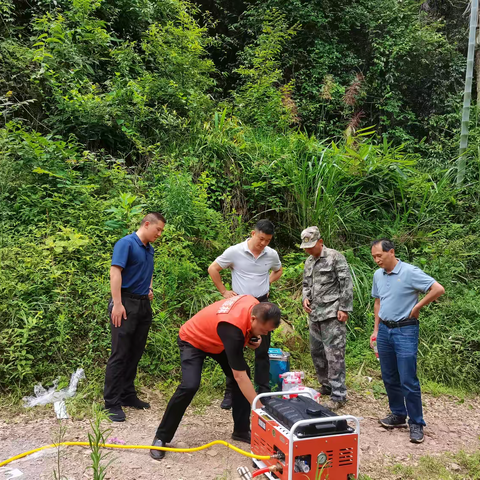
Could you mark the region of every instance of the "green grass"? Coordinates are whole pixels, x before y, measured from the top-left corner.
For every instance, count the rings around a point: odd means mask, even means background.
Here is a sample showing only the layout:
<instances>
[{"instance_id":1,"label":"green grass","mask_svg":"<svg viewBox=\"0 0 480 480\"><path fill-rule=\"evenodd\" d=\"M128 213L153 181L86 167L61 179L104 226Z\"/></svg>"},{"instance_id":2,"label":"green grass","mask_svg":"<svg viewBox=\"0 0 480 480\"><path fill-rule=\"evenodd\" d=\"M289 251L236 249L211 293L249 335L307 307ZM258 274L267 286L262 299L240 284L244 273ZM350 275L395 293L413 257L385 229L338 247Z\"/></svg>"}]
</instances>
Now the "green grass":
<instances>
[{"instance_id":1,"label":"green grass","mask_svg":"<svg viewBox=\"0 0 480 480\"><path fill-rule=\"evenodd\" d=\"M392 472L400 476L401 480L475 480L480 479L480 452L469 453L462 451L456 454L445 453L437 457L427 456L420 458L417 465L413 466L405 466L398 464L390 468Z\"/></svg>"},{"instance_id":2,"label":"green grass","mask_svg":"<svg viewBox=\"0 0 480 480\"><path fill-rule=\"evenodd\" d=\"M461 451L455 454L447 452L437 456L424 456L417 460L414 465L405 465L397 464L391 467L380 468L374 476L363 474L359 474L359 480L385 480L385 478L399 480L476 480L480 479L480 451L470 453Z\"/></svg>"},{"instance_id":3,"label":"green grass","mask_svg":"<svg viewBox=\"0 0 480 480\"><path fill-rule=\"evenodd\" d=\"M458 398L459 403L463 403L467 399L478 394L478 387L479 386L467 389L461 386L452 386L446 385L436 382L432 380L425 380L421 378L422 392L430 394L434 396L449 396Z\"/></svg>"}]
</instances>

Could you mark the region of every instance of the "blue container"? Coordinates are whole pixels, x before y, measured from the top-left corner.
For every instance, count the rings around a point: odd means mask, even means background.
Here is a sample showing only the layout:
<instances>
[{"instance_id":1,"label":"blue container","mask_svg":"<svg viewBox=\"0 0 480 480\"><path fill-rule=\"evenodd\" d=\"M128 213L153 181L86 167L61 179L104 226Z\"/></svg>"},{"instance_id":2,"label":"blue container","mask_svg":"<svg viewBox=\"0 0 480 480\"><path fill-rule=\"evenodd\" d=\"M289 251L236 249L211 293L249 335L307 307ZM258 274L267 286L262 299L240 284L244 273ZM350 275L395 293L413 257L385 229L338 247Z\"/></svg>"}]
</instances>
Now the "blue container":
<instances>
[{"instance_id":1,"label":"blue container","mask_svg":"<svg viewBox=\"0 0 480 480\"><path fill-rule=\"evenodd\" d=\"M270 363L270 388L274 391L281 391L282 387L282 380L279 375L290 371L290 353L284 352L278 348L270 348L268 351Z\"/></svg>"}]
</instances>

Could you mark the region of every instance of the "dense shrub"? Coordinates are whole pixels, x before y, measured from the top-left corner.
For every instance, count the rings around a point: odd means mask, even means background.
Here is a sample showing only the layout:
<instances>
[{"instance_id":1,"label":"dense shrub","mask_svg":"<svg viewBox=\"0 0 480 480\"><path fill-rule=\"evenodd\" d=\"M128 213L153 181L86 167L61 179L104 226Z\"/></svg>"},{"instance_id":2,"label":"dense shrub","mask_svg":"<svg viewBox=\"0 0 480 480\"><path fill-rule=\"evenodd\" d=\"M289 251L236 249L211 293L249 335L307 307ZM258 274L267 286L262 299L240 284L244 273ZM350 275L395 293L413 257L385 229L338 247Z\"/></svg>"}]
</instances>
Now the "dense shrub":
<instances>
[{"instance_id":1,"label":"dense shrub","mask_svg":"<svg viewBox=\"0 0 480 480\"><path fill-rule=\"evenodd\" d=\"M414 1L383 12L381 0L363 2L374 7L375 18L362 20L371 50L366 94L361 84L355 98L365 103L378 91L384 100L376 101L372 119L382 115L381 127L408 145L378 137L374 129L333 123L352 114L342 103L355 60L364 54L337 40L353 27L355 6L349 3L346 16L330 44L323 35L314 48L306 41L305 32L318 30L324 22L331 27L338 13L334 4L315 17L316 1L298 12L298 25L273 1L250 10L235 28L250 25L240 57L224 71L215 71L206 49L215 52L227 37L210 38L195 7L180 0L165 1L61 0L54 2L3 2L0 11L0 92L2 103L0 138L0 389L27 389L37 380L48 380L79 367L102 371L110 349L106 307L109 295L109 264L114 242L136 228L145 211L162 210L169 221L161 241L156 246L154 281L154 322L140 369L152 378L173 381L179 376L176 337L180 324L219 296L207 274L207 267L225 247L243 240L258 218L271 218L278 226L272 246L281 252L286 273L271 292L284 313L285 325L272 339L275 345L290 349L296 365L308 366L308 328L300 300L304 253L298 247L301 228L317 223L327 245L343 251L350 265L355 287L354 311L349 322L348 365L373 359L367 343L374 321L370 293L374 268L368 244L373 237L388 236L395 239L399 257L423 268L446 287L446 296L422 312L420 358L421 375L449 384L476 387L480 379L479 267L478 172L470 168L466 191L455 190L448 156L438 157L448 136L426 148L411 148L412 137L425 129L433 117L425 118L412 130L404 123L420 121L402 75L419 85L450 58L454 69L462 62L434 20L411 24L406 41L402 25L414 18ZM420 94L431 113L439 101L431 93L450 98L455 86L443 70L431 89L423 84ZM295 42L307 42L299 51L308 57L294 78L288 71ZM313 130L345 134L333 142L293 128L303 117ZM329 61L310 68L320 44ZM447 125L455 115L454 101L447 117L438 112L438 125ZM222 93L219 76L228 74L232 92ZM374 33L383 17L394 32L382 27L376 43ZM322 75L332 73L339 57L340 80ZM401 48L397 55L388 54L389 41ZM434 163L417 152L433 152ZM396 71L390 84L383 74ZM418 48L424 41L427 54ZM447 84L445 95L437 93Z\"/></svg>"}]
</instances>

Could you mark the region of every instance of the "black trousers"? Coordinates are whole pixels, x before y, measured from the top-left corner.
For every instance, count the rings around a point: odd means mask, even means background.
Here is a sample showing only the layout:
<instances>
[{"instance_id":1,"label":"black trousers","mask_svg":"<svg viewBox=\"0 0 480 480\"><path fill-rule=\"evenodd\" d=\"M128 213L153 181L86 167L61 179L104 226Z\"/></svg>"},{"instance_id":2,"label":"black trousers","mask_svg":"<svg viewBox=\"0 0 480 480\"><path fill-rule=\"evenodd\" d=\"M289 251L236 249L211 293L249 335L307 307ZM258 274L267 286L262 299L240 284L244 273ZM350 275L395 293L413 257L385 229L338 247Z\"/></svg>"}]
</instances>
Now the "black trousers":
<instances>
[{"instance_id":1,"label":"black trousers","mask_svg":"<svg viewBox=\"0 0 480 480\"><path fill-rule=\"evenodd\" d=\"M144 351L148 334L152 321L152 311L150 301L147 296L134 295L122 292L122 303L126 309L127 320L123 319L120 327L113 326L111 319L111 313L113 306L112 299L109 303L108 310L111 333L111 354L107 364L105 377L104 394L105 408L120 406L123 401L136 396L134 384L138 364Z\"/></svg>"},{"instance_id":2,"label":"black trousers","mask_svg":"<svg viewBox=\"0 0 480 480\"><path fill-rule=\"evenodd\" d=\"M232 392L233 394L233 405L232 412L234 423L234 431L243 433L249 431L250 427L250 405L247 399L245 398L233 377L233 373L229 365L225 351L218 354L211 354L198 349L178 337L177 341L180 351L182 375L182 381L169 402L155 436L166 444L172 440L185 412L199 388L204 360L208 356L218 362L226 376L232 380L234 384Z\"/></svg>"},{"instance_id":3,"label":"black trousers","mask_svg":"<svg viewBox=\"0 0 480 480\"><path fill-rule=\"evenodd\" d=\"M257 386L258 393L270 392L269 380L270 372L270 365L268 352L271 342L271 331L268 334L262 337L262 341L259 347L255 351L255 361L254 382ZM233 383L227 376L225 393L232 392ZM261 302L268 302L268 295L256 298Z\"/></svg>"}]
</instances>

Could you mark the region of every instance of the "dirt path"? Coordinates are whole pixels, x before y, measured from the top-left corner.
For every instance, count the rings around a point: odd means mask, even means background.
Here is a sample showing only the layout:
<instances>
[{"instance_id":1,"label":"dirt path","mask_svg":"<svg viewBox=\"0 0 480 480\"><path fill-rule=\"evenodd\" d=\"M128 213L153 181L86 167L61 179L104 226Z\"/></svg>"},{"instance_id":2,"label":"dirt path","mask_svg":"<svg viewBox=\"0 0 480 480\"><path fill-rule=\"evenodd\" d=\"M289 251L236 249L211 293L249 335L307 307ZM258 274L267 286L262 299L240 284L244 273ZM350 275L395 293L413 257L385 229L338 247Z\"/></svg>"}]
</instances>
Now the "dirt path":
<instances>
[{"instance_id":1,"label":"dirt path","mask_svg":"<svg viewBox=\"0 0 480 480\"><path fill-rule=\"evenodd\" d=\"M461 403L453 398L424 395L425 415L428 425L425 443L420 445L410 444L407 430L386 431L377 424L377 417L387 411L385 400L378 401L371 395L352 394L345 412L361 417L361 472L379 480L389 479L388 466L396 463L413 464L421 456L475 449L479 449L480 421L480 399L476 398ZM145 451L113 451L109 458L113 460L106 477L111 480L219 480L236 479L235 469L240 465L251 466L251 461L221 446L216 446L208 450L191 454L168 454L162 462L153 461ZM60 431L52 410L33 411L9 419L0 413L0 459L4 460L17 454L55 441ZM231 414L220 409L217 400L200 415L190 412L184 419L172 445L179 447L192 447L218 439L229 440L232 428ZM127 422L111 425L112 431L108 438L115 437L131 444L150 444L164 408L164 400L154 392L148 392L147 396L153 405L150 411L127 410ZM21 480L34 480L53 479L57 463L57 450L48 450L13 463L0 469L0 480L11 478L11 469L19 469L23 474ZM62 452L62 475L69 480L92 479L90 450L80 447L70 447ZM68 421L64 422L66 426L65 441L86 441L90 426L88 421ZM245 448L245 444L234 442L239 448Z\"/></svg>"}]
</instances>

